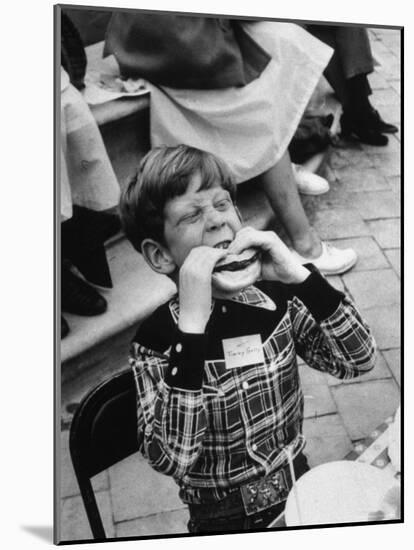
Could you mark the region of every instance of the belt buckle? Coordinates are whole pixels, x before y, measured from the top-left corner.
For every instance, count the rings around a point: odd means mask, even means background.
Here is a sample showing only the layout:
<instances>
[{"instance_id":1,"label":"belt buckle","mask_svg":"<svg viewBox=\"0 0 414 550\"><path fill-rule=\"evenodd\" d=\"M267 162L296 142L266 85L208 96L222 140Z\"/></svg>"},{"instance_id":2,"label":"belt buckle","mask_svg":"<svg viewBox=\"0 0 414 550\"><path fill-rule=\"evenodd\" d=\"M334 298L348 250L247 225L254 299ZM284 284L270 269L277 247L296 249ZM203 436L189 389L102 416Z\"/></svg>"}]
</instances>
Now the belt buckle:
<instances>
[{"instance_id":1,"label":"belt buckle","mask_svg":"<svg viewBox=\"0 0 414 550\"><path fill-rule=\"evenodd\" d=\"M250 515L254 514L278 504L287 499L289 491L285 471L282 469L272 474L255 482L250 482L240 487L241 494L246 515Z\"/></svg>"}]
</instances>

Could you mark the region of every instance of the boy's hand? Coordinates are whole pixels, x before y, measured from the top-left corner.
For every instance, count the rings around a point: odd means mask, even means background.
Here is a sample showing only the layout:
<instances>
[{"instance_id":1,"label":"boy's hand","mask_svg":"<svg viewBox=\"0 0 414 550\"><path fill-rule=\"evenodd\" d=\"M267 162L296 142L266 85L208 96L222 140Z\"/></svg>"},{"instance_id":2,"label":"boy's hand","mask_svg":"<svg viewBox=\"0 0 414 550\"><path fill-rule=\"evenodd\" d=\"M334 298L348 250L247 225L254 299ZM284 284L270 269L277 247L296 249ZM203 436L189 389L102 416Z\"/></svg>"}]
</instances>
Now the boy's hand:
<instances>
[{"instance_id":1,"label":"boy's hand","mask_svg":"<svg viewBox=\"0 0 414 550\"><path fill-rule=\"evenodd\" d=\"M288 284L298 284L304 281L308 277L310 272L293 256L288 248L274 232L270 231L259 231L249 227L243 227L237 234L235 239L228 248L228 253L238 254L247 248L256 248L262 250L262 271L261 275L263 280L276 280Z\"/></svg>"},{"instance_id":2,"label":"boy's hand","mask_svg":"<svg viewBox=\"0 0 414 550\"><path fill-rule=\"evenodd\" d=\"M178 323L179 329L184 332L191 333L204 333L211 312L212 294L212 272L217 262L222 258L228 254L227 250L203 246L193 248L187 257L180 270L179 277L179 291L180 311Z\"/></svg>"}]
</instances>

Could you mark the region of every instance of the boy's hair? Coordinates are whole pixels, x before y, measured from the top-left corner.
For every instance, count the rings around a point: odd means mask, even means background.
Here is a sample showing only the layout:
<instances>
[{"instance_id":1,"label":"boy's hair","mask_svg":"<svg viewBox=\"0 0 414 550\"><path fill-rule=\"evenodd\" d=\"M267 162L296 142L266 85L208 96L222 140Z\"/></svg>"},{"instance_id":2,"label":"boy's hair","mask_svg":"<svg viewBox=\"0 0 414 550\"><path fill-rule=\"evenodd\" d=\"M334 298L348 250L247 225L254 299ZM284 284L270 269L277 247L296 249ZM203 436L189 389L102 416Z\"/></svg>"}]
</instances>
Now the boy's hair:
<instances>
[{"instance_id":1,"label":"boy's hair","mask_svg":"<svg viewBox=\"0 0 414 550\"><path fill-rule=\"evenodd\" d=\"M141 252L141 245L144 239L151 238L164 245L164 209L167 202L175 197L182 195L186 192L191 177L199 173L201 177L200 190L208 189L217 181L229 192L233 201L235 200L236 187L229 171L225 164L210 153L184 145L180 145L176 147L158 147L151 150L141 161L136 175L130 182L121 196L120 203L120 210L123 227L126 235L136 250Z\"/></svg>"}]
</instances>

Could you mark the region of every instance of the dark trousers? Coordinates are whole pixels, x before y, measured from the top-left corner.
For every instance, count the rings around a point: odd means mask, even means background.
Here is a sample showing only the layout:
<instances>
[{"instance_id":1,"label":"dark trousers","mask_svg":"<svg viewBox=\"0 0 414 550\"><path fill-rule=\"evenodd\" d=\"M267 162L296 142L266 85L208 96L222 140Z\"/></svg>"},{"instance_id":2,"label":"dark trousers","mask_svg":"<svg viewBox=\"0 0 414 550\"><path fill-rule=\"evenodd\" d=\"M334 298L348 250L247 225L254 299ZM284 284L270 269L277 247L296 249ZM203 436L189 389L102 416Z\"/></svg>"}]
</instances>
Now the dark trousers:
<instances>
[{"instance_id":1,"label":"dark trousers","mask_svg":"<svg viewBox=\"0 0 414 550\"><path fill-rule=\"evenodd\" d=\"M225 511L219 515L214 512L214 510L210 504L205 507L199 505L195 506L189 505L190 517L188 524L188 532L197 534L206 533L238 532L248 530L257 530L266 527L284 511L286 501L280 503L256 514L246 516L241 498L226 498L221 504L221 511L225 506ZM300 453L294 460L295 475L297 479L310 469L306 458L304 454Z\"/></svg>"},{"instance_id":2,"label":"dark trousers","mask_svg":"<svg viewBox=\"0 0 414 550\"><path fill-rule=\"evenodd\" d=\"M357 26L305 25L306 30L314 36L334 49L333 55L324 72L325 76L335 92L343 107L351 105L353 109L358 108L358 101L364 101L372 92L366 75L374 71L374 64L367 30L363 27Z\"/></svg>"}]
</instances>

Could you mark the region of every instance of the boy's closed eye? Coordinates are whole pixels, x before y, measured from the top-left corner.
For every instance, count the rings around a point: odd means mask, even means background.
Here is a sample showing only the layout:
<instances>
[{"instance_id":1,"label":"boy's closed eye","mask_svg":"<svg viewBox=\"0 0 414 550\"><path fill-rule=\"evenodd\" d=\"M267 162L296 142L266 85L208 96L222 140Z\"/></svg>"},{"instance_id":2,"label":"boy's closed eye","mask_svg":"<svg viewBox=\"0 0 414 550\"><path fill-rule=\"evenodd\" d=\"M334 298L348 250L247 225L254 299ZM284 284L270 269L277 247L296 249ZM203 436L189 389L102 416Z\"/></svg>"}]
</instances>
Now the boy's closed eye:
<instances>
[{"instance_id":1,"label":"boy's closed eye","mask_svg":"<svg viewBox=\"0 0 414 550\"><path fill-rule=\"evenodd\" d=\"M215 208L220 211L224 211L228 209L232 204L232 203L231 199L227 198L224 198L215 203Z\"/></svg>"},{"instance_id":2,"label":"boy's closed eye","mask_svg":"<svg viewBox=\"0 0 414 550\"><path fill-rule=\"evenodd\" d=\"M186 214L179 220L179 224L193 223L197 221L201 215L201 209L197 209Z\"/></svg>"},{"instance_id":3,"label":"boy's closed eye","mask_svg":"<svg viewBox=\"0 0 414 550\"><path fill-rule=\"evenodd\" d=\"M187 213L179 219L179 224L184 223L192 223L197 222L201 215L202 215L203 209L199 208L200 209L193 210ZM218 201L214 204L214 208L219 211L225 211L231 207L232 203L231 198L223 198Z\"/></svg>"}]
</instances>

